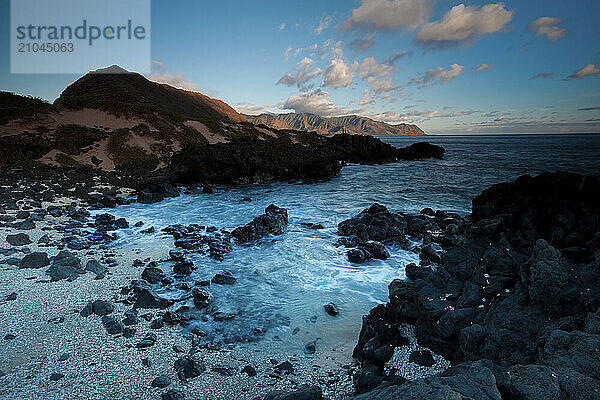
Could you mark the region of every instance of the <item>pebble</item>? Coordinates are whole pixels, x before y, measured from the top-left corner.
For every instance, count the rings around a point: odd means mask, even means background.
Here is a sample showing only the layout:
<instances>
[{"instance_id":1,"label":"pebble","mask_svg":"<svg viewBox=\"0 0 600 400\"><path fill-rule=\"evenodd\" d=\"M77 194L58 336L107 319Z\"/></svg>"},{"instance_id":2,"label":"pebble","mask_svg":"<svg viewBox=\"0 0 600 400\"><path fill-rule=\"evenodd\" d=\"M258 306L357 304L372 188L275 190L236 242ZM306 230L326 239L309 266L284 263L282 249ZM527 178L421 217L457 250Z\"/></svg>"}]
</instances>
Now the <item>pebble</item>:
<instances>
[{"instance_id":1,"label":"pebble","mask_svg":"<svg viewBox=\"0 0 600 400\"><path fill-rule=\"evenodd\" d=\"M168 376L164 375L160 375L154 379L151 383L152 388L153 387L160 388L164 388L170 385L171 384L171 380Z\"/></svg>"},{"instance_id":2,"label":"pebble","mask_svg":"<svg viewBox=\"0 0 600 400\"><path fill-rule=\"evenodd\" d=\"M60 373L52 373L49 378L52 381L57 381L63 378L64 378L64 374Z\"/></svg>"}]
</instances>

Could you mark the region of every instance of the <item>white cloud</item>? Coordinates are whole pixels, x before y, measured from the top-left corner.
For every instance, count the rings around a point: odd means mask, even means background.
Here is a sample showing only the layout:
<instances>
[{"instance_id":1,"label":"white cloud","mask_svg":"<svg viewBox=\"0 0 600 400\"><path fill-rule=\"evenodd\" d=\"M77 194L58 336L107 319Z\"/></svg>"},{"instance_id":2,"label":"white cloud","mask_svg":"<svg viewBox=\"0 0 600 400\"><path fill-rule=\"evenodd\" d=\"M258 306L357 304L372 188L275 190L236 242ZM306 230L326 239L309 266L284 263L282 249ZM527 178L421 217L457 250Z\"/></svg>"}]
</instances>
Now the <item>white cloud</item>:
<instances>
[{"instance_id":1,"label":"white cloud","mask_svg":"<svg viewBox=\"0 0 600 400\"><path fill-rule=\"evenodd\" d=\"M585 77L600 74L600 69L596 67L596 65L591 63L584 66L584 67L568 77L570 79L581 79Z\"/></svg>"},{"instance_id":2,"label":"white cloud","mask_svg":"<svg viewBox=\"0 0 600 400\"><path fill-rule=\"evenodd\" d=\"M433 8L429 0L363 0L361 4L357 9L353 9L351 14L341 26L346 30L350 30L358 28L366 30L394 31L399 29L406 30L410 30L414 29L425 22L431 13Z\"/></svg>"},{"instance_id":3,"label":"white cloud","mask_svg":"<svg viewBox=\"0 0 600 400\"><path fill-rule=\"evenodd\" d=\"M284 50L283 59L285 61L287 61L289 58L290 53L292 49L292 47L287 47L285 51Z\"/></svg>"},{"instance_id":4,"label":"white cloud","mask_svg":"<svg viewBox=\"0 0 600 400\"><path fill-rule=\"evenodd\" d=\"M235 110L242 114L253 115L257 115L265 113L271 113L272 106L267 104L261 105L256 105L252 103L246 102L239 102L234 105Z\"/></svg>"},{"instance_id":5,"label":"white cloud","mask_svg":"<svg viewBox=\"0 0 600 400\"><path fill-rule=\"evenodd\" d=\"M329 15L321 18L319 25L314 29L314 31L317 35L321 34L323 30L324 30L331 24L332 20L332 16L330 16Z\"/></svg>"},{"instance_id":6,"label":"white cloud","mask_svg":"<svg viewBox=\"0 0 600 400\"><path fill-rule=\"evenodd\" d=\"M350 86L358 65L356 61L351 65L347 65L343 60L335 59L331 61L331 65L327 68L322 86L335 88L346 87Z\"/></svg>"},{"instance_id":7,"label":"white cloud","mask_svg":"<svg viewBox=\"0 0 600 400\"><path fill-rule=\"evenodd\" d=\"M286 28L286 24L284 23L283 23L279 26L279 30L282 31Z\"/></svg>"},{"instance_id":8,"label":"white cloud","mask_svg":"<svg viewBox=\"0 0 600 400\"><path fill-rule=\"evenodd\" d=\"M416 35L415 40L422 45L437 48L443 48L456 47L468 44L480 37L484 35L500 31L505 25L511 21L513 12L505 9L504 3L483 5L480 9L476 6L466 6L462 4L456 6L444 14L441 20L425 24L421 30Z\"/></svg>"},{"instance_id":9,"label":"white cloud","mask_svg":"<svg viewBox=\"0 0 600 400\"><path fill-rule=\"evenodd\" d=\"M376 61L374 57L369 57L364 59L359 68L359 78L365 79L369 77L379 77L388 76L392 74L393 70L393 66L384 64L380 64Z\"/></svg>"},{"instance_id":10,"label":"white cloud","mask_svg":"<svg viewBox=\"0 0 600 400\"><path fill-rule=\"evenodd\" d=\"M444 70L441 66L436 69L431 69L427 70L421 78L416 80L410 82L420 84L424 87L428 87L438 82L443 84L449 82L455 78L463 72L464 66L456 64L452 64L448 70Z\"/></svg>"},{"instance_id":11,"label":"white cloud","mask_svg":"<svg viewBox=\"0 0 600 400\"><path fill-rule=\"evenodd\" d=\"M359 102L360 105L365 105L374 103L374 100L371 93L368 89L364 89L362 97Z\"/></svg>"},{"instance_id":12,"label":"white cloud","mask_svg":"<svg viewBox=\"0 0 600 400\"><path fill-rule=\"evenodd\" d=\"M478 66L475 71L478 72L487 71L485 70L490 71L494 69L494 65L484 63Z\"/></svg>"},{"instance_id":13,"label":"white cloud","mask_svg":"<svg viewBox=\"0 0 600 400\"><path fill-rule=\"evenodd\" d=\"M339 59L343 58L342 41L336 41L332 39L327 39L324 43L320 51L321 55L321 58L326 59L328 56L334 59Z\"/></svg>"},{"instance_id":14,"label":"white cloud","mask_svg":"<svg viewBox=\"0 0 600 400\"><path fill-rule=\"evenodd\" d=\"M279 108L283 110L292 110L297 113L309 113L324 116L335 116L346 115L358 112L358 110L352 110L339 107L328 98L330 98L330 94L320 89L316 89L312 91L301 92L298 96L291 96L284 102L278 104Z\"/></svg>"},{"instance_id":15,"label":"white cloud","mask_svg":"<svg viewBox=\"0 0 600 400\"><path fill-rule=\"evenodd\" d=\"M401 90L400 86L395 86L392 81L392 77L378 78L372 76L367 78L367 83L371 85L376 94L397 90Z\"/></svg>"},{"instance_id":16,"label":"white cloud","mask_svg":"<svg viewBox=\"0 0 600 400\"><path fill-rule=\"evenodd\" d=\"M374 57L368 57L363 60L358 69L358 76L366 81L372 88L376 94L400 89L400 87L394 85L392 81L391 75L393 72L394 67L390 65L381 64L376 61Z\"/></svg>"},{"instance_id":17,"label":"white cloud","mask_svg":"<svg viewBox=\"0 0 600 400\"><path fill-rule=\"evenodd\" d=\"M178 88L190 91L199 91L200 87L194 83L185 81L183 73L175 73L171 74L166 72L166 68L165 64L159 61L152 61L152 73L146 77L151 81L172 86Z\"/></svg>"},{"instance_id":18,"label":"white cloud","mask_svg":"<svg viewBox=\"0 0 600 400\"><path fill-rule=\"evenodd\" d=\"M567 29L556 26L560 23L565 20L564 18L542 17L535 20L529 24L528 29L536 32L536 36L540 36L545 35L548 40L552 41L556 41L565 36L568 31Z\"/></svg>"},{"instance_id":19,"label":"white cloud","mask_svg":"<svg viewBox=\"0 0 600 400\"><path fill-rule=\"evenodd\" d=\"M287 73L277 81L278 86L279 85L296 86L300 87L302 86L312 79L320 75L325 71L315 66L315 61L307 57L305 57L299 62L292 73Z\"/></svg>"}]
</instances>

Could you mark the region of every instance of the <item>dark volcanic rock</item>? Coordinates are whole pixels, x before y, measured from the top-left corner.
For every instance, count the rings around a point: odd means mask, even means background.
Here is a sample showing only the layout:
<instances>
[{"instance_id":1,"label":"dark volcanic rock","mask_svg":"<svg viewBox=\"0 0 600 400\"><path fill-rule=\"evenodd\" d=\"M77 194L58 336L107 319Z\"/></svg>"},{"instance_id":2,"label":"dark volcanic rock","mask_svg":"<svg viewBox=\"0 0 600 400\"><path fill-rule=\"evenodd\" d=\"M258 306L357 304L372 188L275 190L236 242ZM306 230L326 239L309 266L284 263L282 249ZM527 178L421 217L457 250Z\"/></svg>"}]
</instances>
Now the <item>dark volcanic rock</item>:
<instances>
[{"instance_id":1,"label":"dark volcanic rock","mask_svg":"<svg viewBox=\"0 0 600 400\"><path fill-rule=\"evenodd\" d=\"M72 280L76 279L79 275L84 274L85 270L82 269L80 260L74 254L67 250L63 250L54 258L51 266L46 270L46 274L50 276L52 282L64 279Z\"/></svg>"},{"instance_id":2,"label":"dark volcanic rock","mask_svg":"<svg viewBox=\"0 0 600 400\"><path fill-rule=\"evenodd\" d=\"M151 383L152 388L153 387L160 388L164 388L170 385L171 384L171 380L168 376L164 375L160 375L154 379Z\"/></svg>"},{"instance_id":3,"label":"dark volcanic rock","mask_svg":"<svg viewBox=\"0 0 600 400\"><path fill-rule=\"evenodd\" d=\"M234 375L236 371L233 367L225 365L219 365L212 367L210 370L224 376L232 376Z\"/></svg>"},{"instance_id":4,"label":"dark volcanic rock","mask_svg":"<svg viewBox=\"0 0 600 400\"><path fill-rule=\"evenodd\" d=\"M347 252L348 260L355 263L361 263L368 260L373 259L385 259L389 258L390 254L383 244L373 241L369 241L365 242L359 243L357 247L353 249L351 249Z\"/></svg>"},{"instance_id":5,"label":"dark volcanic rock","mask_svg":"<svg viewBox=\"0 0 600 400\"><path fill-rule=\"evenodd\" d=\"M114 306L111 302L102 300L97 300L92 303L91 304L92 312L97 315L99 316L103 316L111 314L114 310Z\"/></svg>"},{"instance_id":6,"label":"dark volcanic rock","mask_svg":"<svg viewBox=\"0 0 600 400\"><path fill-rule=\"evenodd\" d=\"M64 374L60 373L52 373L49 378L52 381L57 381L63 378L64 378Z\"/></svg>"},{"instance_id":7,"label":"dark volcanic rock","mask_svg":"<svg viewBox=\"0 0 600 400\"><path fill-rule=\"evenodd\" d=\"M107 315L109 316L106 316L102 317L102 322L107 332L112 335L115 335L123 332L124 327L121 321L120 321L116 318L113 316Z\"/></svg>"},{"instance_id":8,"label":"dark volcanic rock","mask_svg":"<svg viewBox=\"0 0 600 400\"><path fill-rule=\"evenodd\" d=\"M222 273L215 274L211 280L212 283L224 285L229 285L234 284L237 280L230 272L226 271Z\"/></svg>"},{"instance_id":9,"label":"dark volcanic rock","mask_svg":"<svg viewBox=\"0 0 600 400\"><path fill-rule=\"evenodd\" d=\"M322 400L322 389L318 386L300 386L297 390L289 392L279 391L274 391L267 394L261 399L266 400Z\"/></svg>"},{"instance_id":10,"label":"dark volcanic rock","mask_svg":"<svg viewBox=\"0 0 600 400\"><path fill-rule=\"evenodd\" d=\"M397 346L392 335L403 323L413 324L419 345L425 346L456 364L468 360L489 360L516 373L511 379L496 373L501 391L509 394L510 399L551 398L579 398L566 388L598 384L600 379L599 338L595 317L600 305L600 269L598 265L600 250L600 182L595 178L560 172L533 177L525 176L513 182L495 185L473 200L473 214L464 219L446 212L427 213L430 223L424 238L429 249L421 252L422 266L408 265L405 270L410 280L394 280L389 287L389 303L375 308L365 317L354 355L362 364L355 376L357 390L370 389L383 380L390 380L380 367L393 353L382 351ZM397 398L411 398L404 386L392 391ZM459 228L450 232L442 228L453 224Z\"/></svg>"},{"instance_id":11,"label":"dark volcanic rock","mask_svg":"<svg viewBox=\"0 0 600 400\"><path fill-rule=\"evenodd\" d=\"M166 392L162 394L161 395L161 400L185 400L185 395L180 391L175 389L171 389Z\"/></svg>"},{"instance_id":12,"label":"dark volcanic rock","mask_svg":"<svg viewBox=\"0 0 600 400\"><path fill-rule=\"evenodd\" d=\"M10 234L6 236L6 241L10 244L14 246L22 246L27 245L32 243L32 242L27 234L21 233L17 233L19 234L10 235Z\"/></svg>"},{"instance_id":13,"label":"dark volcanic rock","mask_svg":"<svg viewBox=\"0 0 600 400\"><path fill-rule=\"evenodd\" d=\"M407 226L407 222L401 215L390 213L386 207L378 204L374 204L369 208L364 210L355 217L344 221L338 224L338 233L342 236L355 236L364 241L397 241L402 242L405 238L405 230Z\"/></svg>"},{"instance_id":14,"label":"dark volcanic rock","mask_svg":"<svg viewBox=\"0 0 600 400\"><path fill-rule=\"evenodd\" d=\"M451 368L442 374L422 379L418 379L399 386L395 385L379 388L370 392L349 398L349 400L421 400L425 399L432 400L462 399L493 400L501 400L502 398L496 386L496 378L490 369L479 363L466 364Z\"/></svg>"},{"instance_id":15,"label":"dark volcanic rock","mask_svg":"<svg viewBox=\"0 0 600 400\"><path fill-rule=\"evenodd\" d=\"M324 308L327 313L332 316L334 316L338 315L339 311L337 307L334 303L329 303L325 305L324 304Z\"/></svg>"},{"instance_id":16,"label":"dark volcanic rock","mask_svg":"<svg viewBox=\"0 0 600 400\"><path fill-rule=\"evenodd\" d=\"M265 214L259 216L246 225L235 229L230 234L240 243L244 243L256 240L269 234L281 234L288 222L287 210L271 204L265 210Z\"/></svg>"},{"instance_id":17,"label":"dark volcanic rock","mask_svg":"<svg viewBox=\"0 0 600 400\"><path fill-rule=\"evenodd\" d=\"M156 335L152 333L148 333L141 341L136 344L136 348L141 349L145 349L152 346L156 343L157 339Z\"/></svg>"},{"instance_id":18,"label":"dark volcanic rock","mask_svg":"<svg viewBox=\"0 0 600 400\"><path fill-rule=\"evenodd\" d=\"M206 371L206 367L202 363L201 361L197 359L192 356L185 356L175 361L174 366L176 372L180 380L184 381L188 379L194 378L200 375Z\"/></svg>"},{"instance_id":19,"label":"dark volcanic rock","mask_svg":"<svg viewBox=\"0 0 600 400\"><path fill-rule=\"evenodd\" d=\"M91 272L96 275L95 279L103 279L106 275L108 271L108 268L99 263L98 261L94 260L89 260L86 265L85 271Z\"/></svg>"},{"instance_id":20,"label":"dark volcanic rock","mask_svg":"<svg viewBox=\"0 0 600 400\"><path fill-rule=\"evenodd\" d=\"M124 313L125 317L122 321L124 325L129 326L137 324L140 322L137 311L136 309L130 309L132 310L128 310Z\"/></svg>"},{"instance_id":21,"label":"dark volcanic rock","mask_svg":"<svg viewBox=\"0 0 600 400\"><path fill-rule=\"evenodd\" d=\"M141 288L137 296L137 299L134 304L134 308L157 309L163 309L167 308L173 304L173 300L166 299L161 297L155 293L151 289L145 288Z\"/></svg>"},{"instance_id":22,"label":"dark volcanic rock","mask_svg":"<svg viewBox=\"0 0 600 400\"><path fill-rule=\"evenodd\" d=\"M410 353L409 361L417 364L423 366L430 367L436 363L430 351L426 350L417 350Z\"/></svg>"},{"instance_id":23,"label":"dark volcanic rock","mask_svg":"<svg viewBox=\"0 0 600 400\"><path fill-rule=\"evenodd\" d=\"M209 304L211 300L212 296L208 290L204 288L199 288L197 287L192 290L194 304L197 309L201 309L206 308Z\"/></svg>"},{"instance_id":24,"label":"dark volcanic rock","mask_svg":"<svg viewBox=\"0 0 600 400\"><path fill-rule=\"evenodd\" d=\"M209 146L187 145L178 153L173 156L170 168L174 181L183 183L196 182L225 183L223 184L262 182L277 180L286 181L296 179L319 179L328 178L339 173L344 162L369 164L393 162L400 160L415 160L433 157L443 157L444 148L426 143L418 143L403 149L398 149L374 137L359 135L338 134L331 137L302 133L300 138L302 143L294 143L288 140L276 139L261 140L255 139L241 139L226 143L219 143Z\"/></svg>"},{"instance_id":25,"label":"dark volcanic rock","mask_svg":"<svg viewBox=\"0 0 600 400\"><path fill-rule=\"evenodd\" d=\"M512 399L541 400L555 399L568 400L596 400L600 399L600 387L599 382L582 375L575 371L570 369L558 369L540 365L533 364L525 366L518 365L512 367L506 372L503 380L497 380L504 397Z\"/></svg>"},{"instance_id":26,"label":"dark volcanic rock","mask_svg":"<svg viewBox=\"0 0 600 400\"><path fill-rule=\"evenodd\" d=\"M166 275L160 268L156 267L146 267L142 273L141 276L142 278L151 284L156 284L160 282L165 278L166 278Z\"/></svg>"},{"instance_id":27,"label":"dark volcanic rock","mask_svg":"<svg viewBox=\"0 0 600 400\"><path fill-rule=\"evenodd\" d=\"M249 376L247 377L253 377L257 375L257 371L256 370L253 366L249 365L245 365L241 372L244 373L245 373Z\"/></svg>"},{"instance_id":28,"label":"dark volcanic rock","mask_svg":"<svg viewBox=\"0 0 600 400\"><path fill-rule=\"evenodd\" d=\"M173 272L177 275L182 276L186 276L191 274L196 268L193 263L193 262L185 260L181 261L177 261L174 265L173 268Z\"/></svg>"},{"instance_id":29,"label":"dark volcanic rock","mask_svg":"<svg viewBox=\"0 0 600 400\"><path fill-rule=\"evenodd\" d=\"M19 268L41 268L50 264L47 253L38 252L34 252L24 256L22 260L18 263Z\"/></svg>"},{"instance_id":30,"label":"dark volcanic rock","mask_svg":"<svg viewBox=\"0 0 600 400\"><path fill-rule=\"evenodd\" d=\"M290 374L294 372L294 368L292 364L288 361L284 361L274 367L275 372L282 374Z\"/></svg>"}]
</instances>

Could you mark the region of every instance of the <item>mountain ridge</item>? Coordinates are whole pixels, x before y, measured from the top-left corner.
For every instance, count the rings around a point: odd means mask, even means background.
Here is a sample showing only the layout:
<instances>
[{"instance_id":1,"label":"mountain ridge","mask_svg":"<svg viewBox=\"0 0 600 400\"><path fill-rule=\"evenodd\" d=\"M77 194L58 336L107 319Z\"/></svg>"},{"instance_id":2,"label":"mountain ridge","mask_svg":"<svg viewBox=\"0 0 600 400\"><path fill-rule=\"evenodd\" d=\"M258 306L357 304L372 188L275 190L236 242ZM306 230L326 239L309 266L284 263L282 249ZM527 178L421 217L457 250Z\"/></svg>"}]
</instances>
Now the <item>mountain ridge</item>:
<instances>
[{"instance_id":1,"label":"mountain ridge","mask_svg":"<svg viewBox=\"0 0 600 400\"><path fill-rule=\"evenodd\" d=\"M331 135L344 133L351 134L359 134L375 136L421 135L426 133L416 125L403 123L399 124L391 124L356 115L352 115L337 117L322 117L314 114L304 113L289 113L273 115L264 113L257 115L244 115L247 120L257 125L262 124L270 128L283 129L294 129L306 131L315 131L320 134Z\"/></svg>"}]
</instances>

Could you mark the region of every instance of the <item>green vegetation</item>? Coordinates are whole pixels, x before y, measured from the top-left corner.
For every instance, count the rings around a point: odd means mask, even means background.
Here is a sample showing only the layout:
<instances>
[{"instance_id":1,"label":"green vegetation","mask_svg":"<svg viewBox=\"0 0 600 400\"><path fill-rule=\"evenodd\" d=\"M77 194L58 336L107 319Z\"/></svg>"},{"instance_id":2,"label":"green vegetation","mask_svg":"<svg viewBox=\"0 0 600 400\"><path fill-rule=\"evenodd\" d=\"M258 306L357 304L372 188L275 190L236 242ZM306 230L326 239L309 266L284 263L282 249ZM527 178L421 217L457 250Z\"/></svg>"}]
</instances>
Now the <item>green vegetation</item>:
<instances>
[{"instance_id":1,"label":"green vegetation","mask_svg":"<svg viewBox=\"0 0 600 400\"><path fill-rule=\"evenodd\" d=\"M7 92L2 91L0 94L0 124L5 124L13 120L23 118L31 118L37 113L50 111L55 109L52 105L42 99L29 96L22 96Z\"/></svg>"},{"instance_id":2,"label":"green vegetation","mask_svg":"<svg viewBox=\"0 0 600 400\"><path fill-rule=\"evenodd\" d=\"M296 133L296 137L298 141L302 144L307 145L318 145L323 143L323 136L320 135L315 132L297 131L292 131Z\"/></svg>"},{"instance_id":3,"label":"green vegetation","mask_svg":"<svg viewBox=\"0 0 600 400\"><path fill-rule=\"evenodd\" d=\"M57 162L62 166L71 166L77 164L77 161L70 156L66 154L61 152L56 154L55 161Z\"/></svg>"},{"instance_id":4,"label":"green vegetation","mask_svg":"<svg viewBox=\"0 0 600 400\"><path fill-rule=\"evenodd\" d=\"M117 168L130 171L141 170L151 171L155 169L159 162L158 157L153 154L148 154L142 147L128 145L127 142L130 137L131 133L129 129L118 129L112 133L108 140L107 149L114 163Z\"/></svg>"}]
</instances>

